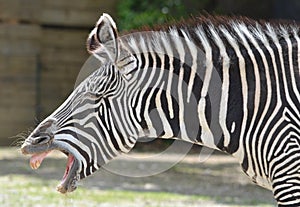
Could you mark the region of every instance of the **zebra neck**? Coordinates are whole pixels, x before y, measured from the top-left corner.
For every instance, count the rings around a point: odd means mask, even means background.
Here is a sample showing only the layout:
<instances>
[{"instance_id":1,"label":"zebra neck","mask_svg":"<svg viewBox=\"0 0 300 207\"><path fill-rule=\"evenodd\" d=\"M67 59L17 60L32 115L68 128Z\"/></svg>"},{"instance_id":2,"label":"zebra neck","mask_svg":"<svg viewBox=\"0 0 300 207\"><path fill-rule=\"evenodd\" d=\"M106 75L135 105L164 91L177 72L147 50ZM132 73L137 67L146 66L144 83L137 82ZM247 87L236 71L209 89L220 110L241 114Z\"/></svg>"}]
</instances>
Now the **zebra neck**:
<instances>
[{"instance_id":1,"label":"zebra neck","mask_svg":"<svg viewBox=\"0 0 300 207\"><path fill-rule=\"evenodd\" d=\"M137 67L130 72L130 77L128 89L128 98L130 106L134 109L134 116L136 121L142 130L141 136L146 136L166 138L179 138L190 142L202 144L213 148L217 148L214 137L209 125L211 124L211 115L218 122L218 113L211 113L211 101L207 92L213 90L221 91L221 83L219 75L210 68L210 74L206 73L205 62L205 53L198 46L174 33L170 35L161 32L157 33L151 32L146 34L139 34L137 37L128 39L128 50L134 55L138 62ZM211 87L209 83L211 77L217 78L219 82ZM214 96L214 103L220 103L220 96ZM219 124L215 124L217 129L215 131L222 134Z\"/></svg>"},{"instance_id":2,"label":"zebra neck","mask_svg":"<svg viewBox=\"0 0 300 207\"><path fill-rule=\"evenodd\" d=\"M292 109L298 114L299 98L298 94L299 84L299 39L297 30L292 28L284 29L275 28L268 25L261 25L249 27L243 23L232 23L231 25L223 26L206 25L206 27L197 26L193 27L173 28L166 32L159 31L139 34L131 36L127 41L127 50L136 57L138 64L130 73L132 77L129 84L131 100L131 105L134 109L137 122L150 136L168 138L178 137L178 138L222 150L241 158L244 151L242 147L244 140L264 130L264 116L275 116L272 109L279 113L278 108L283 99L287 105L291 104ZM286 94L290 95L291 103L285 98ZM290 93L290 89L294 89L294 93ZM279 98L283 98L280 102L276 102Z\"/></svg>"}]
</instances>

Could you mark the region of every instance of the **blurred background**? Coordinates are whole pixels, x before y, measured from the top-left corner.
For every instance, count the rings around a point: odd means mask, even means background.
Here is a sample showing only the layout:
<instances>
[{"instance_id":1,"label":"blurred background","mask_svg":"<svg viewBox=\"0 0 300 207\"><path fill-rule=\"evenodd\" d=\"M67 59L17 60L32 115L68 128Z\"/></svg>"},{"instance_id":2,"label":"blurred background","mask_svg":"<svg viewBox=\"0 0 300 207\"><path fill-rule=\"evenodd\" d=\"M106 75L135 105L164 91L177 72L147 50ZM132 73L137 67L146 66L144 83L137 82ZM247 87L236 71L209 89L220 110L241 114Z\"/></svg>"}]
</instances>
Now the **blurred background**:
<instances>
[{"instance_id":1,"label":"blurred background","mask_svg":"<svg viewBox=\"0 0 300 207\"><path fill-rule=\"evenodd\" d=\"M300 21L300 0L164 0L121 0L75 0L71 1L65 0L0 0L0 146L11 145L18 134L28 131L60 105L72 90L80 68L89 56L85 48L85 43L87 36L100 15L104 12L111 14L116 21L120 32L138 28L144 25L152 25L166 22L174 19L187 18L191 15L195 16L204 12L208 12L213 14L244 15L257 19L288 19L296 21Z\"/></svg>"}]
</instances>

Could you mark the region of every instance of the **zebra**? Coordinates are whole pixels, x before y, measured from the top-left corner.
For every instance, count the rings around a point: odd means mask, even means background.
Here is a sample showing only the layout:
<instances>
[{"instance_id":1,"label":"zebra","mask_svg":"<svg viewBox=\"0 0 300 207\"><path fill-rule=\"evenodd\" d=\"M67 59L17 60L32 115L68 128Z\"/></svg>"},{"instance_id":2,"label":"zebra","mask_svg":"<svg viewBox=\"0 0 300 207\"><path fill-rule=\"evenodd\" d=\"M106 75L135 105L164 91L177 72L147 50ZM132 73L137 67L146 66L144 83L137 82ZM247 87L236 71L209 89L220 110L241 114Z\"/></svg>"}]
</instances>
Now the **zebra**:
<instances>
[{"instance_id":1,"label":"zebra","mask_svg":"<svg viewBox=\"0 0 300 207\"><path fill-rule=\"evenodd\" d=\"M225 152L236 158L245 174L256 184L272 191L278 206L300 206L300 104L299 99L300 77L300 45L299 28L295 23L283 24L257 21L242 17L235 18L212 16L202 16L154 29L148 29L120 37L114 20L107 14L102 14L87 40L87 50L101 62L100 66L76 87L64 103L36 127L24 142L21 148L22 154L31 154L30 164L33 169L37 169L50 151L57 150L64 152L69 158L63 179L57 188L58 192L65 193L75 191L78 181L92 174L111 160L124 153L128 153L135 145L138 139L144 136L171 139L178 139Z\"/></svg>"}]
</instances>

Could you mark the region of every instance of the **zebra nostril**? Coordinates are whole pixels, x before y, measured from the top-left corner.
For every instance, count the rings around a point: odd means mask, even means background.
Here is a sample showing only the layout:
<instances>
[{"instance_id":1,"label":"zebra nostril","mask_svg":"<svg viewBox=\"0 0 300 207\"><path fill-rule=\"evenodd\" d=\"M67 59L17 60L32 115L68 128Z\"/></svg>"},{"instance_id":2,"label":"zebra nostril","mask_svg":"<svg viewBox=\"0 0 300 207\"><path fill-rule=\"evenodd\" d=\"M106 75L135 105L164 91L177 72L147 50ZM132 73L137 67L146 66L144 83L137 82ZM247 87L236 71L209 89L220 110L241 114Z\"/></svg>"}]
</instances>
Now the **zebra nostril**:
<instances>
[{"instance_id":1,"label":"zebra nostril","mask_svg":"<svg viewBox=\"0 0 300 207\"><path fill-rule=\"evenodd\" d=\"M48 143L51 139L51 137L46 135L44 136L37 137L32 140L32 144L36 145L37 144L44 144Z\"/></svg>"}]
</instances>

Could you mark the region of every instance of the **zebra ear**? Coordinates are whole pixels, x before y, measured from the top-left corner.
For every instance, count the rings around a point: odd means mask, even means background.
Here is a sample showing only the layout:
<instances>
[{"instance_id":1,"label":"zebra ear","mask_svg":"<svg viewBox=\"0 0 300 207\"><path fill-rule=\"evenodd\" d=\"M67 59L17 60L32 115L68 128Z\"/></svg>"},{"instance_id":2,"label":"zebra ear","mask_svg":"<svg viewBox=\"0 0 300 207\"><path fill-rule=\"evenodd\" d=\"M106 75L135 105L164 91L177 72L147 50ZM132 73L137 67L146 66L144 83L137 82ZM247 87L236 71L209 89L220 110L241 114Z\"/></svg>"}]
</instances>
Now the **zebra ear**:
<instances>
[{"instance_id":1,"label":"zebra ear","mask_svg":"<svg viewBox=\"0 0 300 207\"><path fill-rule=\"evenodd\" d=\"M113 20L110 15L104 13L99 19L95 27L91 32L87 40L87 49L89 53L93 54L97 54L97 56L102 56L100 57L107 55L110 60L116 62L116 61L118 57L118 34L115 22Z\"/></svg>"}]
</instances>

